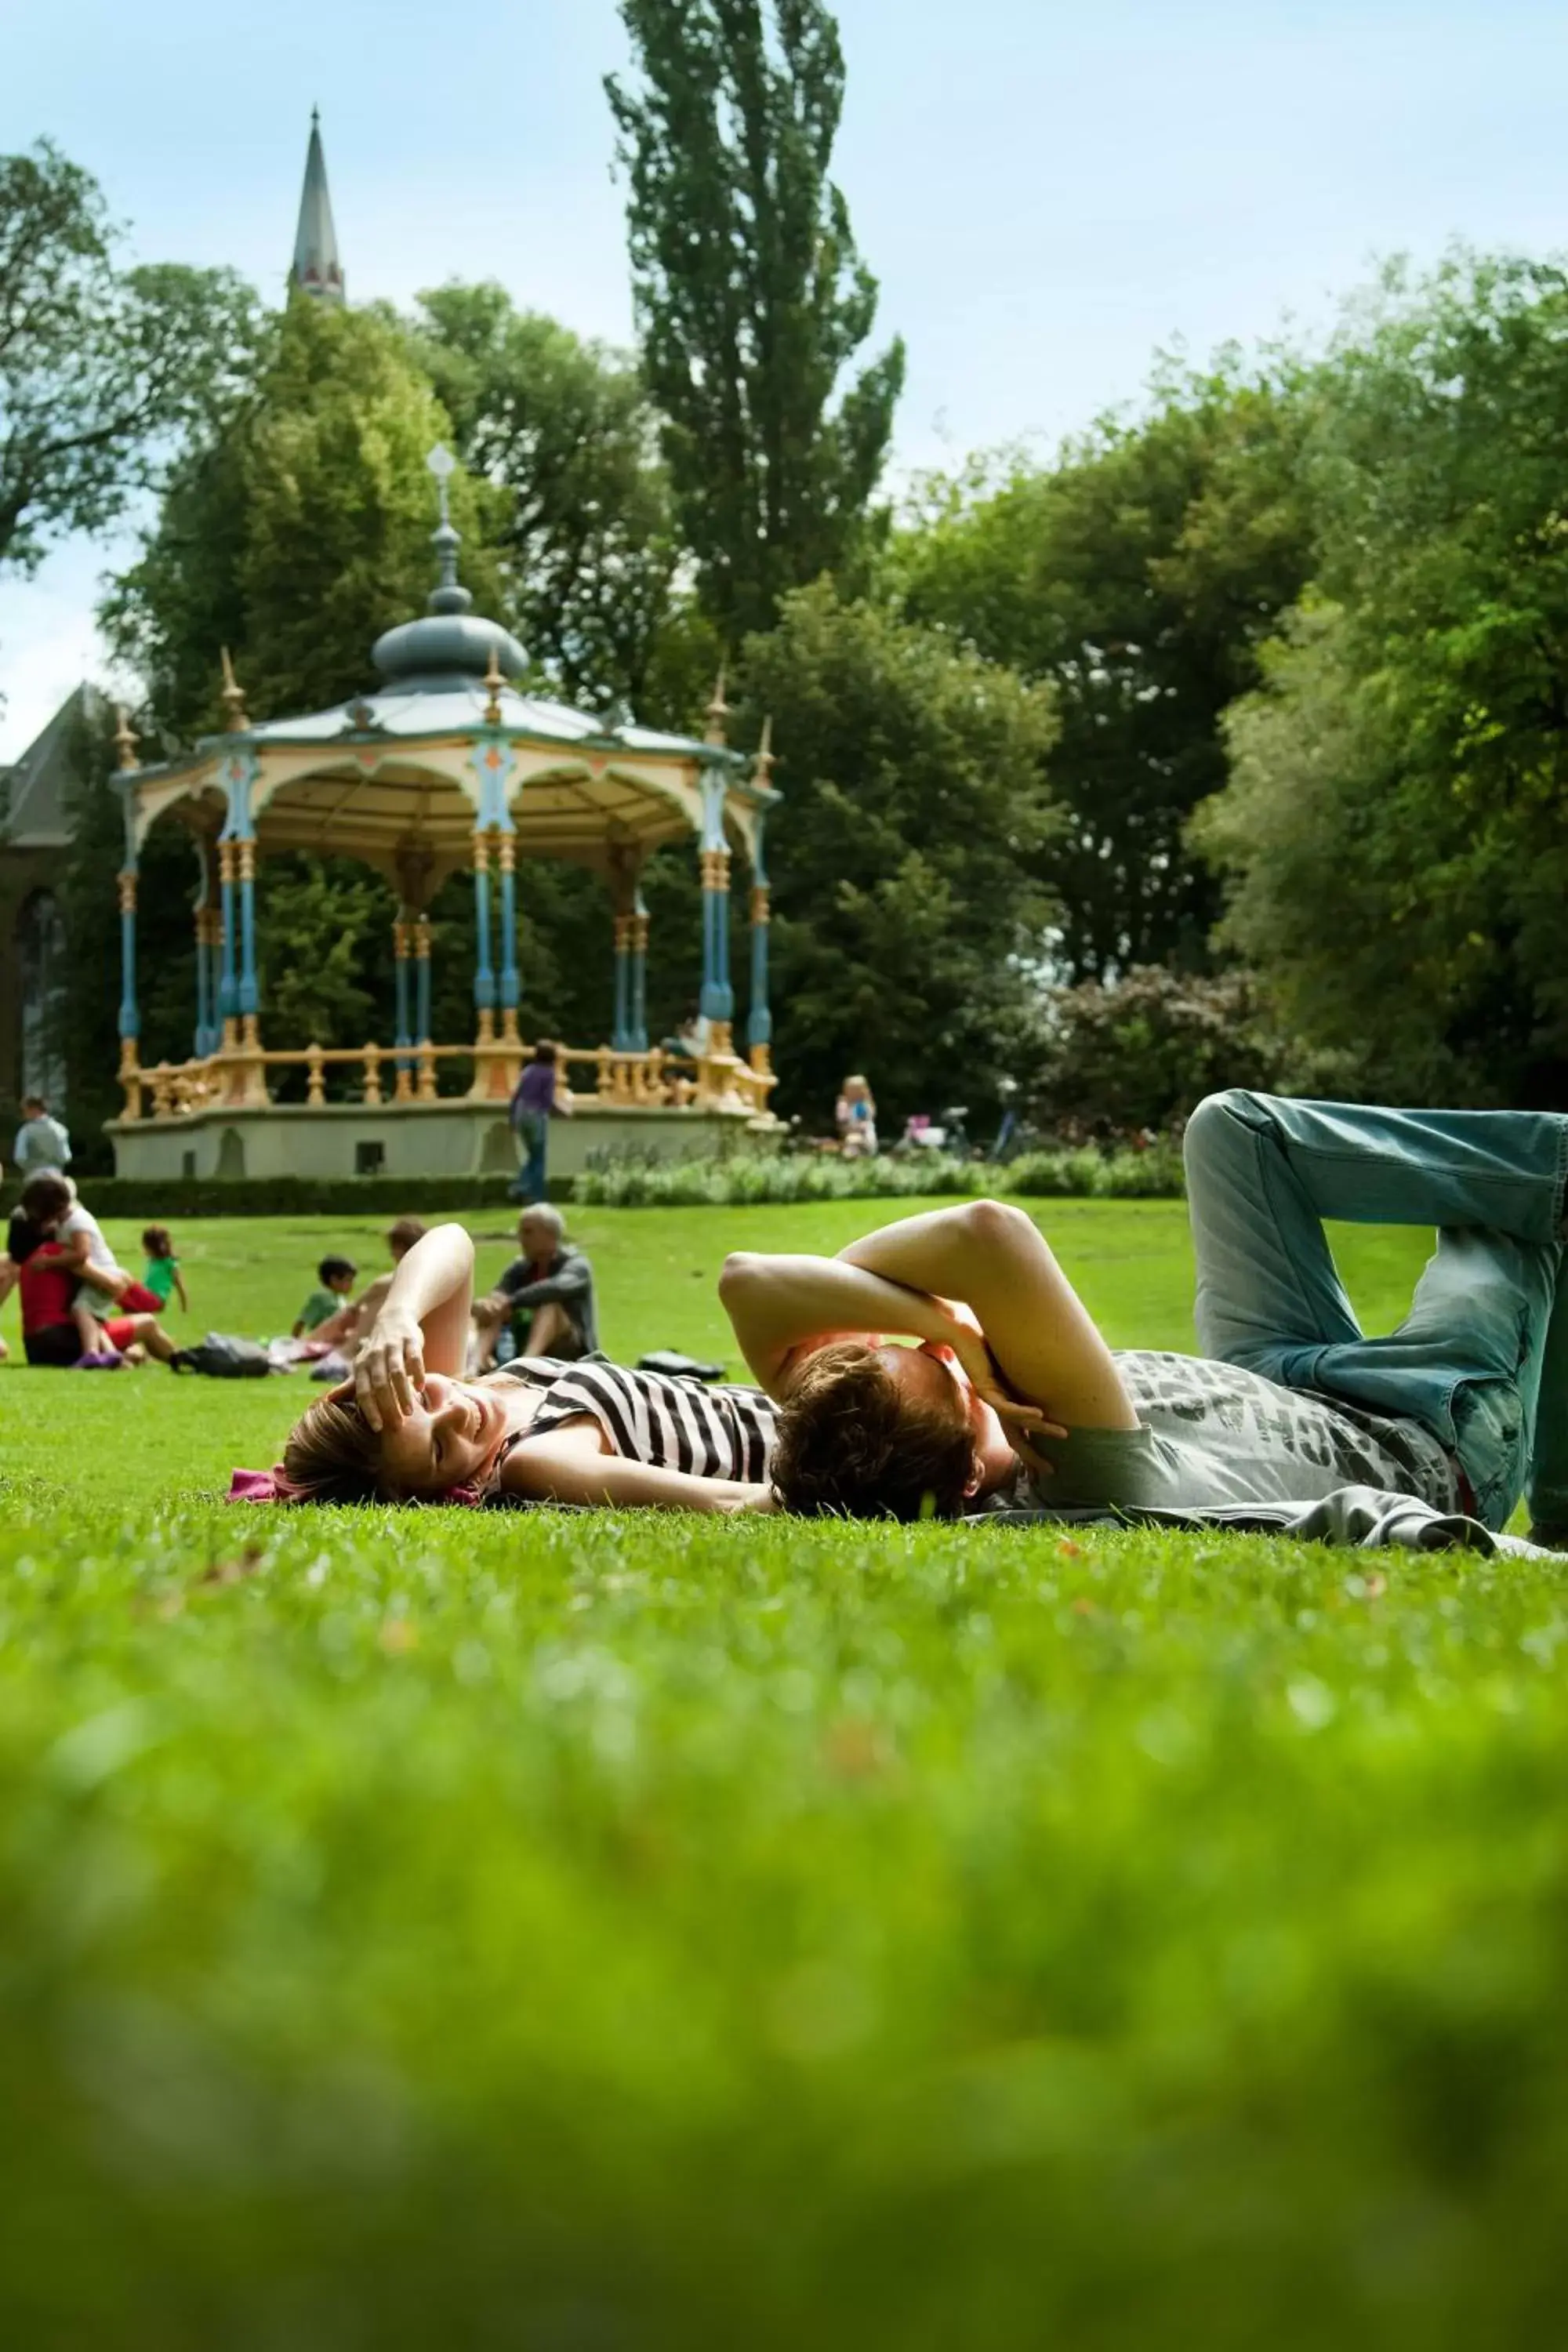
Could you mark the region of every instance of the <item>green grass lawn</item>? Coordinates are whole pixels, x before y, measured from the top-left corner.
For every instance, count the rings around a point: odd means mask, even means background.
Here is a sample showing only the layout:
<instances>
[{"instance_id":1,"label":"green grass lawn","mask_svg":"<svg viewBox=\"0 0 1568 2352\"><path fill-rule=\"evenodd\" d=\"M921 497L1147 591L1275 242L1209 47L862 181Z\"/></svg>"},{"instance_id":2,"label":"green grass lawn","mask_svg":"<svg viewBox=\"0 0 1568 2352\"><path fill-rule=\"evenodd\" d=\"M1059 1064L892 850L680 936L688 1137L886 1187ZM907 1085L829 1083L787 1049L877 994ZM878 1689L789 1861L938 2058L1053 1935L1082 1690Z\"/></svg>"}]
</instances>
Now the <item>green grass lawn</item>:
<instances>
[{"instance_id":1,"label":"green grass lawn","mask_svg":"<svg viewBox=\"0 0 1568 2352\"><path fill-rule=\"evenodd\" d=\"M210 1500L235 1459L270 1460L302 1386L37 1373L0 1370L0 2322L8 2346L325 2352L395 2347L886 2347L890 2351L1550 2344L1563 2333L1568 2126L1568 1587L1560 1566L1338 1553L1255 1541L700 1522L616 1516L232 1512ZM711 1283L725 1245L836 1247L866 1213L830 1205L799 1211L584 1213L611 1347L726 1352ZM1190 1273L1177 1206L1051 1203L1041 1221L1114 1339L1185 1345ZM375 1263L374 1231L218 1222L181 1230L196 1329L285 1327L327 1245ZM1422 1253L1412 1236L1356 1236L1343 1262L1371 1328L1394 1320Z\"/></svg>"}]
</instances>

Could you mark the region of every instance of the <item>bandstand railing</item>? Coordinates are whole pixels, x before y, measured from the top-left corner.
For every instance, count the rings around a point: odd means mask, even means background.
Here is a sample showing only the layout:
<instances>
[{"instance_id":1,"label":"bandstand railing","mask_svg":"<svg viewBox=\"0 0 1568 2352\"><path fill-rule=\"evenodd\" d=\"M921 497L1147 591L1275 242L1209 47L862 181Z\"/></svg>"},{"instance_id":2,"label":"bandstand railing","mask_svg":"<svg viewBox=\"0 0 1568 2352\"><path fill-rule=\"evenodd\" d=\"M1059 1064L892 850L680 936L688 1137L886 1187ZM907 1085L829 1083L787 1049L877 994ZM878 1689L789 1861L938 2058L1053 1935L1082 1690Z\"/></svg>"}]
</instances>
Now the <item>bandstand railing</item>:
<instances>
[{"instance_id":1,"label":"bandstand railing","mask_svg":"<svg viewBox=\"0 0 1568 2352\"><path fill-rule=\"evenodd\" d=\"M216 1108L266 1108L274 1103L268 1076L305 1073L304 1108L417 1106L479 1101L501 1107L509 1100L528 1054L515 1043L362 1046L273 1049L236 1042L208 1055L142 1068L127 1055L119 1073L126 1121L174 1121ZM682 1055L658 1047L634 1052L602 1046L590 1049L557 1048L557 1065L574 1106L632 1112L676 1108L764 1116L774 1078L730 1052ZM437 1079L441 1064L468 1063L474 1069L471 1085L443 1094ZM329 1078L347 1080L329 1103Z\"/></svg>"}]
</instances>

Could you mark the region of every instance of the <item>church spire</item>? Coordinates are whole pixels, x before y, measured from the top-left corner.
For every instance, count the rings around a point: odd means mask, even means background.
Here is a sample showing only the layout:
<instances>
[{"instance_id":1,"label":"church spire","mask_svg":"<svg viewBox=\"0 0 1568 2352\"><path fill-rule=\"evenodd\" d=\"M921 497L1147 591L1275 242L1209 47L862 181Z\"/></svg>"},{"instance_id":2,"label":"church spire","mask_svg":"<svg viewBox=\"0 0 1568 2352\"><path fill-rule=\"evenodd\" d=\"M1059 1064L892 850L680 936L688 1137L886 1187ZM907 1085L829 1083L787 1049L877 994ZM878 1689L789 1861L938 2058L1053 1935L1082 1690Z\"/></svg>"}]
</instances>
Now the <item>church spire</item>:
<instances>
[{"instance_id":1,"label":"church spire","mask_svg":"<svg viewBox=\"0 0 1568 2352\"><path fill-rule=\"evenodd\" d=\"M317 109L312 109L311 126L290 278L291 285L310 297L331 304L344 301L344 281L331 205Z\"/></svg>"}]
</instances>

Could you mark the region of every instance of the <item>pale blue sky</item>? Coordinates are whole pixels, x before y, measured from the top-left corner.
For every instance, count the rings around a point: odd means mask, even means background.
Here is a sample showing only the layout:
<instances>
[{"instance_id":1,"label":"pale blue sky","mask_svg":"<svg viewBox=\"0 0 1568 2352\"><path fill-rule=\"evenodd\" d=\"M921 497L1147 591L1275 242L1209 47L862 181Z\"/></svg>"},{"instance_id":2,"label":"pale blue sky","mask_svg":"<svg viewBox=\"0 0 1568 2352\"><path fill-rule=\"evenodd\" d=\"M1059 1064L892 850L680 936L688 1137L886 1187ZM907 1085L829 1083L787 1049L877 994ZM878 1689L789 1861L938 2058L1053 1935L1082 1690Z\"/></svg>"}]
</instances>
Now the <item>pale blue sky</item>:
<instances>
[{"instance_id":1,"label":"pale blue sky","mask_svg":"<svg viewBox=\"0 0 1568 2352\"><path fill-rule=\"evenodd\" d=\"M910 364L895 446L900 467L956 461L971 448L1037 434L1047 446L1107 404L1135 399L1155 347L1180 337L1194 354L1271 334L1286 316L1315 328L1383 254L1434 257L1450 237L1539 253L1568 247L1568 8L1552 0L839 0L849 89L837 165L864 254L882 281L879 337L902 331ZM77 0L65 14L37 0L0 0L0 152L47 133L99 175L142 257L236 265L275 298L285 281L311 102L318 101L351 299L402 299L450 275L499 277L521 302L550 310L584 332L624 341L631 329L620 195L610 176L612 130L599 79L624 54L615 0L517 0L447 12L424 0L279 0L243 14L186 0ZM90 618L96 579L119 551L102 544L63 548L34 583L0 583L0 759L15 754L97 656Z\"/></svg>"}]
</instances>

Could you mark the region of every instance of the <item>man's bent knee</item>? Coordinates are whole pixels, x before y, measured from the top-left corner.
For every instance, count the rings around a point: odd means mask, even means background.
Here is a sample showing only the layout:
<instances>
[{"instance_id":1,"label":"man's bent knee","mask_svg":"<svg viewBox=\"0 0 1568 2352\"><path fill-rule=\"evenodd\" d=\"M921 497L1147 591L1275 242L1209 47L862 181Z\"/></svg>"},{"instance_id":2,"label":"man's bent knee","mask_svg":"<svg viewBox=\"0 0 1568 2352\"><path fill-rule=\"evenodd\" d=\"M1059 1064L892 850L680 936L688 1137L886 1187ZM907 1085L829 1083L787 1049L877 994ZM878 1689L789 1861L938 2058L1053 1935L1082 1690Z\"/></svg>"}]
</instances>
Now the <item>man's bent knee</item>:
<instances>
[{"instance_id":1,"label":"man's bent knee","mask_svg":"<svg viewBox=\"0 0 1568 2352\"><path fill-rule=\"evenodd\" d=\"M1198 1103L1187 1122L1183 1139L1184 1161L1187 1169L1215 1164L1232 1155L1239 1143L1249 1142L1267 1126L1267 1115L1263 1108L1271 1098L1252 1090L1233 1088L1209 1094Z\"/></svg>"}]
</instances>

